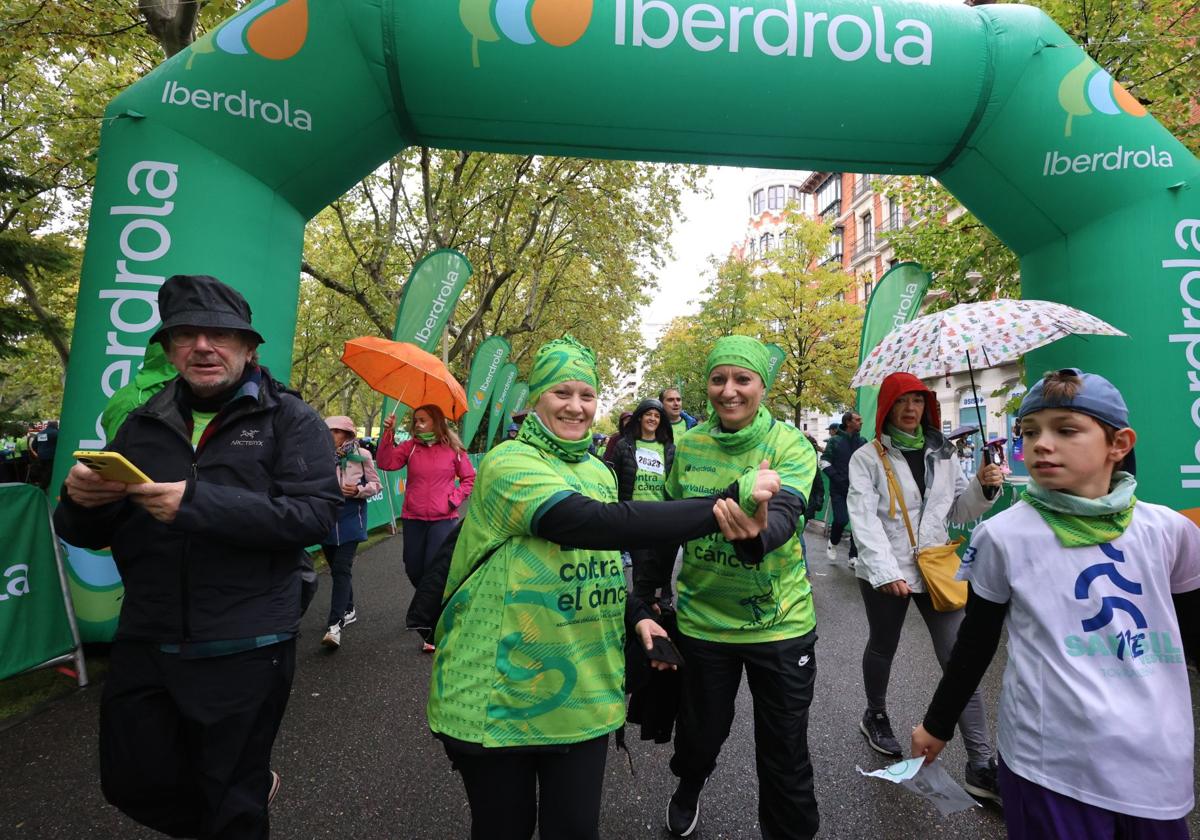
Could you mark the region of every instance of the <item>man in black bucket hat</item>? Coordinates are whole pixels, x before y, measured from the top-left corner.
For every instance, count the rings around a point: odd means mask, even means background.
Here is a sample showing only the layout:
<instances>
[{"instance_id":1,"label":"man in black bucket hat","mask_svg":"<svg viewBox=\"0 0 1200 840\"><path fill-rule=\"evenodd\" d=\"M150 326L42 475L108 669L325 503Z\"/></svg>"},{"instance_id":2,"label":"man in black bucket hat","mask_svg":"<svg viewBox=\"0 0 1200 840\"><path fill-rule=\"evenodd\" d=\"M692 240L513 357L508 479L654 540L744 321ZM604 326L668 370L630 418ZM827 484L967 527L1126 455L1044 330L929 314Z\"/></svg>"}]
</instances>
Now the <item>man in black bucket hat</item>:
<instances>
[{"instance_id":1,"label":"man in black bucket hat","mask_svg":"<svg viewBox=\"0 0 1200 840\"><path fill-rule=\"evenodd\" d=\"M257 347L264 339L252 325L250 307L238 291L207 275L173 275L162 285L158 297L162 326L153 336L180 374L124 420L110 445L150 477L151 484L108 482L78 463L67 476L54 520L61 538L84 548L110 547L126 588L101 705L100 738L101 785L107 799L135 820L173 836L237 840L269 836L268 804L280 782L270 767L270 753L291 689L299 624L304 546L319 542L332 527L341 498L330 437L319 414L257 364Z\"/></svg>"}]
</instances>

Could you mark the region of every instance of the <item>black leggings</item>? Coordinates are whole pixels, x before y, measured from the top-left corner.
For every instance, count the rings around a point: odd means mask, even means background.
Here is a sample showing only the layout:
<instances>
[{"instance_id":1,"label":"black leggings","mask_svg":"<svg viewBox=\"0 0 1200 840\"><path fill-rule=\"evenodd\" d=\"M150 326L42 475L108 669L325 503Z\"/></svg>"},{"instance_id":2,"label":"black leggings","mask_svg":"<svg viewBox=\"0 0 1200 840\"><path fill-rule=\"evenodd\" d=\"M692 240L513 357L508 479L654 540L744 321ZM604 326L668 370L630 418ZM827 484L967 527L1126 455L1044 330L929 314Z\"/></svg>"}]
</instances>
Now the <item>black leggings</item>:
<instances>
[{"instance_id":1,"label":"black leggings","mask_svg":"<svg viewBox=\"0 0 1200 840\"><path fill-rule=\"evenodd\" d=\"M460 753L447 745L447 752L455 769L462 776L472 815L471 840L529 840L537 827L540 840L598 840L601 799L608 740L607 735L569 746L565 752L516 753L501 749L484 755Z\"/></svg>"}]
</instances>

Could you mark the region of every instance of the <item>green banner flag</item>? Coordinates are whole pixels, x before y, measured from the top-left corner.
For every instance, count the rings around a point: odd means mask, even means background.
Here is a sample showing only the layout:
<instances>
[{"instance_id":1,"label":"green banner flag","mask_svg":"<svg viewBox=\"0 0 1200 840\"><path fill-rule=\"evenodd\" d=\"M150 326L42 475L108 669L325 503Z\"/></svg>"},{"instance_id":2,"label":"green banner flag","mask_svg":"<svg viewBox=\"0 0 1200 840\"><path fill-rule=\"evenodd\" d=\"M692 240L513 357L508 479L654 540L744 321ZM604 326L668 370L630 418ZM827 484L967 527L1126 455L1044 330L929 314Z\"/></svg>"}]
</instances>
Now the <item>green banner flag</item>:
<instances>
[{"instance_id":1,"label":"green banner flag","mask_svg":"<svg viewBox=\"0 0 1200 840\"><path fill-rule=\"evenodd\" d=\"M469 447L484 416L484 409L499 378L499 373L507 361L511 348L508 340L500 336L490 336L480 345L472 361L466 390L468 410L461 421L461 437L464 445Z\"/></svg>"},{"instance_id":2,"label":"green banner flag","mask_svg":"<svg viewBox=\"0 0 1200 840\"><path fill-rule=\"evenodd\" d=\"M888 333L916 317L931 282L931 275L915 262L902 262L890 269L877 284L869 300L863 319L859 359L860 364ZM856 410L863 419L863 435L873 434L879 386L865 386L857 389Z\"/></svg>"},{"instance_id":3,"label":"green banner flag","mask_svg":"<svg viewBox=\"0 0 1200 840\"><path fill-rule=\"evenodd\" d=\"M497 434L501 427L509 395L515 382L518 372L514 364L508 363L501 370L497 379L497 384L494 388L490 404L489 420L485 440L485 450L490 448L495 442Z\"/></svg>"},{"instance_id":4,"label":"green banner flag","mask_svg":"<svg viewBox=\"0 0 1200 840\"><path fill-rule=\"evenodd\" d=\"M524 382L516 382L510 390L502 415L502 419L506 424L511 421L512 416L516 413L524 409L528 400L529 390L528 384Z\"/></svg>"},{"instance_id":5,"label":"green banner flag","mask_svg":"<svg viewBox=\"0 0 1200 840\"><path fill-rule=\"evenodd\" d=\"M0 486L0 529L5 535L5 549L0 562L0 679L19 673L73 650L74 642L58 569L46 495L33 485L8 484Z\"/></svg>"},{"instance_id":6,"label":"green banner flag","mask_svg":"<svg viewBox=\"0 0 1200 840\"><path fill-rule=\"evenodd\" d=\"M765 386L766 390L770 389L777 377L783 360L786 354L782 347L775 343L771 342L765 345L769 353L768 364L768 374Z\"/></svg>"},{"instance_id":7,"label":"green banner flag","mask_svg":"<svg viewBox=\"0 0 1200 840\"><path fill-rule=\"evenodd\" d=\"M439 249L422 258L414 267L405 285L397 311L397 317L392 340L412 343L429 352L436 352L435 348L463 289L473 270L471 264L464 255L454 249ZM384 418L392 409L393 400L385 397L383 407ZM397 410L397 425L407 409L399 406Z\"/></svg>"},{"instance_id":8,"label":"green banner flag","mask_svg":"<svg viewBox=\"0 0 1200 840\"><path fill-rule=\"evenodd\" d=\"M416 263L404 287L398 307L393 340L412 343L429 352L434 352L462 291L473 270L465 255L453 249L437 249ZM403 470L398 473L386 473L381 470L380 475L385 489L368 503L368 527L374 527L385 522L393 524L402 506L403 492L394 489L404 484ZM399 404L395 408L396 428L400 428L408 408ZM381 415L386 418L393 410L394 401L385 396Z\"/></svg>"}]
</instances>

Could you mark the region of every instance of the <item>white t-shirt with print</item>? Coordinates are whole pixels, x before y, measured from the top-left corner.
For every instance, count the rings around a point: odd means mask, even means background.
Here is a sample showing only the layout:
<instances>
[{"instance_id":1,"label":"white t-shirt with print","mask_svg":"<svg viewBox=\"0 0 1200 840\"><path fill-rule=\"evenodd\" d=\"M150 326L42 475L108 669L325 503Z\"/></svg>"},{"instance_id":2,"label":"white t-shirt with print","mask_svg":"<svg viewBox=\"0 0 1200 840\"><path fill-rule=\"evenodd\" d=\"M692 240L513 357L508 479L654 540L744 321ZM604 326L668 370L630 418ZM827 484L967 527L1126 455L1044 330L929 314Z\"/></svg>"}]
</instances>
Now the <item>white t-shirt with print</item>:
<instances>
[{"instance_id":1,"label":"white t-shirt with print","mask_svg":"<svg viewBox=\"0 0 1200 840\"><path fill-rule=\"evenodd\" d=\"M1193 722L1189 684L1172 594L1200 589L1200 528L1170 508L1138 501L1130 526L1113 543L1065 549L1034 507L1021 501L975 529L960 572L982 598L998 603L1011 602L1006 620L1009 654L1000 701L998 746L1002 759L1016 775L1082 802L1125 814L1159 820L1182 818L1193 809Z\"/></svg>"}]
</instances>

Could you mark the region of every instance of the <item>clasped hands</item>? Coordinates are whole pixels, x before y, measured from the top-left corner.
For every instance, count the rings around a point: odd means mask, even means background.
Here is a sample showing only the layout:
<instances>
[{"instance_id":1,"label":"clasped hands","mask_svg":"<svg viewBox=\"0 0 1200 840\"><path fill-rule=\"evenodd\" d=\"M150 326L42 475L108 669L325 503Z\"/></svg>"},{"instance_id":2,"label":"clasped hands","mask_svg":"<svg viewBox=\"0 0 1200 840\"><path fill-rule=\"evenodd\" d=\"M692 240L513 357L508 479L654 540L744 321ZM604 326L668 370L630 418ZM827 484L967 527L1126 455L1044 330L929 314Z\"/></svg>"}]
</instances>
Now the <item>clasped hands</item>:
<instances>
[{"instance_id":1,"label":"clasped hands","mask_svg":"<svg viewBox=\"0 0 1200 840\"><path fill-rule=\"evenodd\" d=\"M186 489L186 481L157 483L129 484L104 479L88 467L78 463L72 466L65 479L66 492L73 503L85 508L93 508L116 502L127 497L134 503L142 507L156 519L167 524L175 520Z\"/></svg>"},{"instance_id":2,"label":"clasped hands","mask_svg":"<svg viewBox=\"0 0 1200 840\"><path fill-rule=\"evenodd\" d=\"M724 537L731 542L735 541L755 538L767 528L768 501L781 490L781 481L778 473L771 469L768 459L760 463L751 497L759 504L753 517L747 515L742 509L737 499L719 499L714 505L713 511Z\"/></svg>"}]
</instances>

